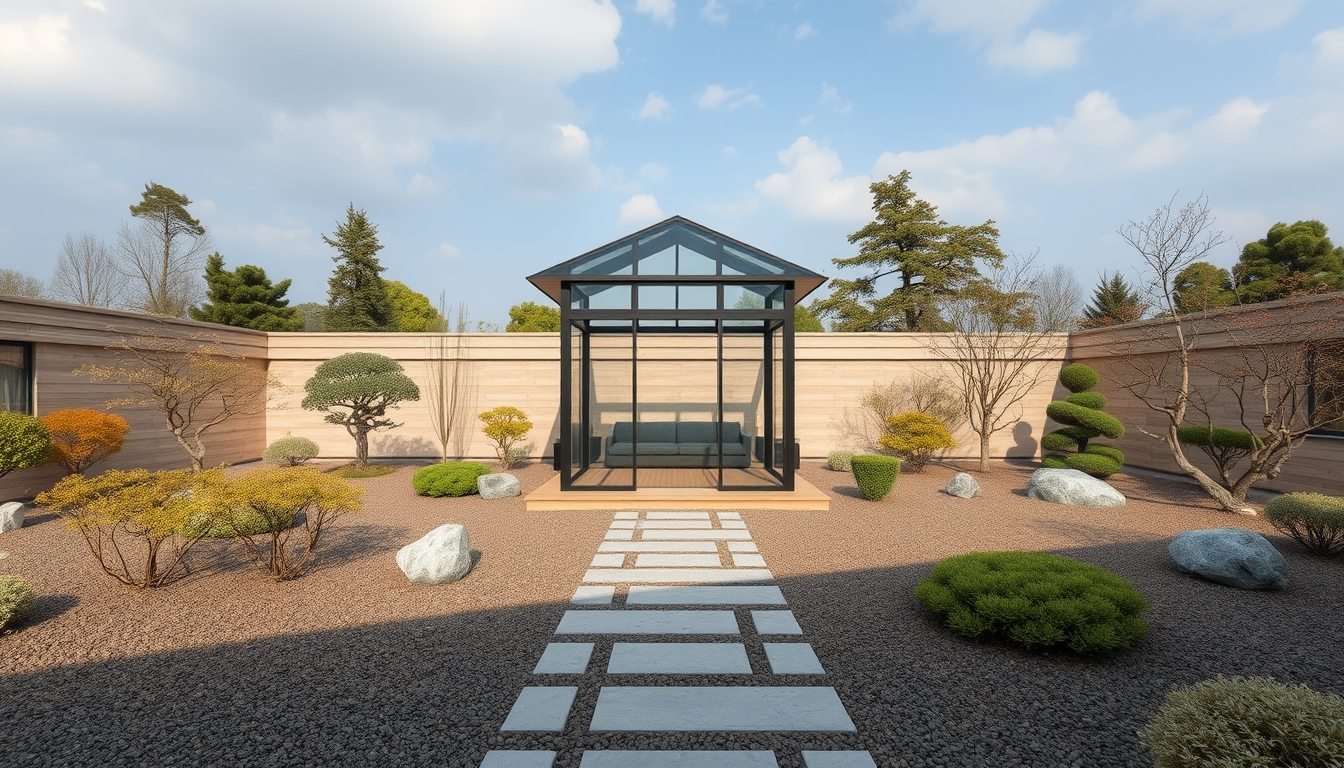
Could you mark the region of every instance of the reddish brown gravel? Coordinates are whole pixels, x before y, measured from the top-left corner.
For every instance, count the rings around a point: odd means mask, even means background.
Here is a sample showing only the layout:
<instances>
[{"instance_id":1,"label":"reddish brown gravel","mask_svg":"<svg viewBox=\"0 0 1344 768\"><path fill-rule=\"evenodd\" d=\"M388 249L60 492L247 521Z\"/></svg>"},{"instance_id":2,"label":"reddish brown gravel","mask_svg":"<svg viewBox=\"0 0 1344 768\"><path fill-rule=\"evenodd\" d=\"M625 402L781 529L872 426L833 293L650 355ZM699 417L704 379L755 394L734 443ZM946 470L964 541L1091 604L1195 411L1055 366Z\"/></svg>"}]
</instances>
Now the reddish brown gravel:
<instances>
[{"instance_id":1,"label":"reddish brown gravel","mask_svg":"<svg viewBox=\"0 0 1344 768\"><path fill-rule=\"evenodd\" d=\"M227 542L207 541L190 556L191 576L158 591L127 590L101 573L77 536L51 514L33 513L26 528L0 536L0 572L27 577L40 596L35 613L0 642L0 765L267 766L394 765L476 766L489 748L558 749L560 766L575 766L586 748L759 748L776 750L781 766L799 766L802 748L867 748L881 766L1151 766L1136 734L1170 687L1218 675L1267 675L1344 695L1344 562L1313 558L1258 519L1225 515L1185 484L1140 476L1112 478L1131 502L1118 510L1069 507L1025 499L1028 468L999 465L980 479L984 495L963 501L937 493L954 470L936 466L900 478L891 497L877 504L860 500L849 476L806 464L802 474L834 497L831 512L744 511L744 519L855 723L858 734L589 734L586 730L609 650L600 645L587 674L547 680L581 687L567 730L559 735L500 735L500 725L522 686L539 682L530 674L613 516L610 512L526 513L521 500L425 499L410 493L411 466L385 477L355 481L367 488L366 510L348 516L332 532L310 573L293 582L273 584ZM943 629L912 597L913 588L939 558L968 551L1011 548L1055 551L1106 567L1131 580L1150 600L1151 637L1137 650L1102 659L1030 654L1007 646L971 643ZM1268 535L1288 559L1290 587L1282 592L1245 592L1180 574L1165 551L1168 538L1184 529L1242 526ZM444 521L466 524L480 561L465 581L435 587L408 584L394 563L394 551ZM527 491L551 477L550 469L534 464L518 472ZM629 684L686 684L684 680L632 675ZM760 657L760 644L747 639L749 654Z\"/></svg>"}]
</instances>

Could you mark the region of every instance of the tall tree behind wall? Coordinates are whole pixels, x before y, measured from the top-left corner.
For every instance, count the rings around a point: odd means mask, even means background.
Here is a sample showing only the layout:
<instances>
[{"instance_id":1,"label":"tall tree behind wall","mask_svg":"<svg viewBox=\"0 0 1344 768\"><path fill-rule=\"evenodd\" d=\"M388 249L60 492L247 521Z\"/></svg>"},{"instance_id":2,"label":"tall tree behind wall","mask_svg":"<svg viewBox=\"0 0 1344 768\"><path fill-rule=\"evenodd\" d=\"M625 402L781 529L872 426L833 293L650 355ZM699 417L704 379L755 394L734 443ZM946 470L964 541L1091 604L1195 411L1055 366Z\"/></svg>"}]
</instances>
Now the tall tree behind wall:
<instances>
[{"instance_id":1,"label":"tall tree behind wall","mask_svg":"<svg viewBox=\"0 0 1344 768\"><path fill-rule=\"evenodd\" d=\"M377 239L377 227L369 222L366 211L354 209L352 203L348 208L346 221L337 225L334 239L323 234L323 241L337 250L337 255L332 258L337 264L329 283L329 301L323 316L323 330L330 332L372 332L386 330L390 327L392 312L386 286L381 274L385 269L377 259L377 254L383 247Z\"/></svg>"},{"instance_id":2,"label":"tall tree behind wall","mask_svg":"<svg viewBox=\"0 0 1344 768\"><path fill-rule=\"evenodd\" d=\"M1297 221L1291 226L1281 222L1274 225L1263 239L1247 244L1233 270L1237 285L1237 293L1242 303L1269 301L1300 295L1344 289L1344 247L1335 246L1328 237L1328 228L1319 221Z\"/></svg>"},{"instance_id":3,"label":"tall tree behind wall","mask_svg":"<svg viewBox=\"0 0 1344 768\"><path fill-rule=\"evenodd\" d=\"M119 267L130 283L130 305L149 314L187 318L189 308L203 297L201 272L210 243L206 229L186 211L191 199L166 186L152 182L146 185L140 203L130 206L130 213L137 221L137 225L123 224L118 236Z\"/></svg>"},{"instance_id":4,"label":"tall tree behind wall","mask_svg":"<svg viewBox=\"0 0 1344 768\"><path fill-rule=\"evenodd\" d=\"M128 285L126 276L121 272L115 259L101 239L91 233L82 233L77 237L68 235L65 239L50 284L51 293L59 300L87 306L108 308L122 306Z\"/></svg>"}]
</instances>

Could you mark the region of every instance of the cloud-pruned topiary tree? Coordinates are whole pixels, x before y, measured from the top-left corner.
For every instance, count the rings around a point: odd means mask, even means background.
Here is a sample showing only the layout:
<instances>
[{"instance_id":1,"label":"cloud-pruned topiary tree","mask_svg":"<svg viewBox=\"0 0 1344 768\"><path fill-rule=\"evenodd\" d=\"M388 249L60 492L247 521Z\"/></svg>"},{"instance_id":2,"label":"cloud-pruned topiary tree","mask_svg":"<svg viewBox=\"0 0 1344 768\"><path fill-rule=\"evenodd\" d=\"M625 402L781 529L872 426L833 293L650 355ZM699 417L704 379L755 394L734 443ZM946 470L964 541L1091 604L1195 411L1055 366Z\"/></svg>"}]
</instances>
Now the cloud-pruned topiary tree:
<instances>
[{"instance_id":1,"label":"cloud-pruned topiary tree","mask_svg":"<svg viewBox=\"0 0 1344 768\"><path fill-rule=\"evenodd\" d=\"M402 365L377 353L356 352L342 355L322 363L305 385L306 395L301 404L304 409L325 412L325 422L342 425L355 440L357 464L364 468L368 463L368 433L379 428L394 428L401 425L386 417L387 410L396 407L403 401L418 401L420 396L419 388L403 371Z\"/></svg>"},{"instance_id":2,"label":"cloud-pruned topiary tree","mask_svg":"<svg viewBox=\"0 0 1344 768\"><path fill-rule=\"evenodd\" d=\"M1106 477L1120 471L1124 463L1124 454L1114 447L1089 444L1092 439L1103 436L1114 440L1124 436L1124 427L1118 419L1103 412L1106 402L1105 395L1089 391L1099 383L1099 376L1095 370L1083 364L1074 363L1063 368L1058 379L1072 394L1064 400L1051 402L1047 408L1047 413L1051 419L1066 426L1042 437L1042 447L1051 452L1045 455L1042 462L1045 467L1076 469L1098 477Z\"/></svg>"}]
</instances>

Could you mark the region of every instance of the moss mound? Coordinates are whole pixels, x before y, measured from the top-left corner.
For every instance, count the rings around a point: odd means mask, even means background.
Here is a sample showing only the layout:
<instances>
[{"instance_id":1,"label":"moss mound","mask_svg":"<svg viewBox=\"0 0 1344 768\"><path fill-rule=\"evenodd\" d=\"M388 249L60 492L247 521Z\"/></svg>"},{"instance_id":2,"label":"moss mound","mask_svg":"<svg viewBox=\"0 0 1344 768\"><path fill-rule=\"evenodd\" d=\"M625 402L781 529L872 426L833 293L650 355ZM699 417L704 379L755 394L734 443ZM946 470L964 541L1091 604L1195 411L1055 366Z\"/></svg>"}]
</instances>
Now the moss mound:
<instances>
[{"instance_id":1,"label":"moss mound","mask_svg":"<svg viewBox=\"0 0 1344 768\"><path fill-rule=\"evenodd\" d=\"M458 497L479 492L477 480L480 476L491 473L491 468L487 465L475 462L445 462L425 467L416 472L412 480L413 487L416 493L423 496L440 497Z\"/></svg>"}]
</instances>

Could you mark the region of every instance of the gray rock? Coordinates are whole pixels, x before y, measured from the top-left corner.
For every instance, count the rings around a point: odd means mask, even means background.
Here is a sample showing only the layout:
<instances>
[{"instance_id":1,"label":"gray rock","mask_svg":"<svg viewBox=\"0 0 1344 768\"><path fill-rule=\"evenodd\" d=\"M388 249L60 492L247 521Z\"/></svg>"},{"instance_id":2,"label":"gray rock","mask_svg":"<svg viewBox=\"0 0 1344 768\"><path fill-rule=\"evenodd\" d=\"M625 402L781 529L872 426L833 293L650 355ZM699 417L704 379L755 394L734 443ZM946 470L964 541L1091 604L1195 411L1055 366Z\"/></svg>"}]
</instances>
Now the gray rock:
<instances>
[{"instance_id":1,"label":"gray rock","mask_svg":"<svg viewBox=\"0 0 1344 768\"><path fill-rule=\"evenodd\" d=\"M1117 507L1125 504L1126 498L1107 483L1074 469L1044 468L1034 471L1029 481L1028 498L1072 505L1095 507Z\"/></svg>"},{"instance_id":2,"label":"gray rock","mask_svg":"<svg viewBox=\"0 0 1344 768\"><path fill-rule=\"evenodd\" d=\"M505 473L492 473L478 477L478 486L481 497L485 499L495 499L516 496L521 494L521 485L519 480L511 474Z\"/></svg>"},{"instance_id":3,"label":"gray rock","mask_svg":"<svg viewBox=\"0 0 1344 768\"><path fill-rule=\"evenodd\" d=\"M952 477L943 490L945 494L960 498L971 498L980 495L980 488L976 480L970 475L966 473L957 473Z\"/></svg>"},{"instance_id":4,"label":"gray rock","mask_svg":"<svg viewBox=\"0 0 1344 768\"><path fill-rule=\"evenodd\" d=\"M457 524L445 524L434 529L417 541L400 549L396 556L397 564L411 582L427 584L440 584L456 581L464 577L472 567L468 535L464 526Z\"/></svg>"},{"instance_id":5,"label":"gray rock","mask_svg":"<svg viewBox=\"0 0 1344 768\"><path fill-rule=\"evenodd\" d=\"M1182 571L1193 573L1216 582L1245 589L1281 589L1287 586L1286 559L1262 534L1236 528L1223 529L1186 531L1173 538L1168 547L1169 552Z\"/></svg>"},{"instance_id":6,"label":"gray rock","mask_svg":"<svg viewBox=\"0 0 1344 768\"><path fill-rule=\"evenodd\" d=\"M22 527L28 506L21 502L9 502L0 505L0 533L16 530Z\"/></svg>"}]
</instances>

